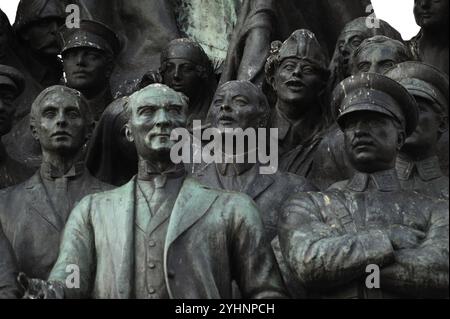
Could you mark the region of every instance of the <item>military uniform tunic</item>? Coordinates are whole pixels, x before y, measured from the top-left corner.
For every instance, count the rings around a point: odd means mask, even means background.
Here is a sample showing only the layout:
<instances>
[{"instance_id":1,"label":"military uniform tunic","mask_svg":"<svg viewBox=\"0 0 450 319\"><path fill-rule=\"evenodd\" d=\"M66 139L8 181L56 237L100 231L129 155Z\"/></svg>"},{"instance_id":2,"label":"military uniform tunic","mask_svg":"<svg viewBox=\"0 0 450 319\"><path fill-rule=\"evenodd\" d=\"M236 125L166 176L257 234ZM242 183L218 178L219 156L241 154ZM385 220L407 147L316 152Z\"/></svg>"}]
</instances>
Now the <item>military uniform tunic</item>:
<instances>
[{"instance_id":1,"label":"military uniform tunic","mask_svg":"<svg viewBox=\"0 0 450 319\"><path fill-rule=\"evenodd\" d=\"M326 192L299 194L293 197L286 206L281 217L279 234L281 250L289 267L295 274L295 278L306 288L309 296L339 298L418 297L448 297L449 231L448 202L433 199L418 193L401 189L395 170L390 170L371 174L357 173L350 182L341 182ZM402 225L423 233L424 238L416 248L395 250L386 231L390 225ZM366 266L372 264L378 265L381 270L381 289L368 289L365 284Z\"/></svg>"},{"instance_id":2,"label":"military uniform tunic","mask_svg":"<svg viewBox=\"0 0 450 319\"><path fill-rule=\"evenodd\" d=\"M426 159L418 162L414 162L400 155L397 160L396 167L399 179L403 189L415 191L430 196L439 198L445 200L449 200L449 178L444 176L441 170L439 160L437 156Z\"/></svg>"}]
</instances>

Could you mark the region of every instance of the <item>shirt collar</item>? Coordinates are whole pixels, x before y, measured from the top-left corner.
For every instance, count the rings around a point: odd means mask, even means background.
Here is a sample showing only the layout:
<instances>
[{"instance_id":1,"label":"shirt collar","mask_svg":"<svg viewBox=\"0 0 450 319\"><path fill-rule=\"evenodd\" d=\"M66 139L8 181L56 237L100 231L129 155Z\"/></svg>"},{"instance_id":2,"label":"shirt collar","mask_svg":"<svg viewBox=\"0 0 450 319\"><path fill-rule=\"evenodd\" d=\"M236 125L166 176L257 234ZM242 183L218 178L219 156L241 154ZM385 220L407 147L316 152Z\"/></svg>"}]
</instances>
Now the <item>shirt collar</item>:
<instances>
[{"instance_id":1,"label":"shirt collar","mask_svg":"<svg viewBox=\"0 0 450 319\"><path fill-rule=\"evenodd\" d=\"M397 172L400 180L409 180L413 175L416 171L420 179L424 181L428 181L433 180L439 178L443 176L440 166L439 160L437 156L434 156L424 160L418 161L413 161L409 159L405 156L399 156L397 159L396 166Z\"/></svg>"},{"instance_id":2,"label":"shirt collar","mask_svg":"<svg viewBox=\"0 0 450 319\"><path fill-rule=\"evenodd\" d=\"M65 174L60 170L50 163L46 162L42 163L41 166L40 171L41 175L44 179L52 181L56 179L63 178L74 178L79 176L83 174L85 170L85 167L84 162L81 161L73 165L70 170L66 173Z\"/></svg>"},{"instance_id":3,"label":"shirt collar","mask_svg":"<svg viewBox=\"0 0 450 319\"><path fill-rule=\"evenodd\" d=\"M376 188L379 192L391 192L396 191L401 189L395 168L389 170L376 172L372 174L370 174L359 172L356 173L351 180L347 185L347 188L353 191L358 192L363 192L368 190L372 187Z\"/></svg>"},{"instance_id":4,"label":"shirt collar","mask_svg":"<svg viewBox=\"0 0 450 319\"><path fill-rule=\"evenodd\" d=\"M148 181L154 181L156 188L162 188L166 186L167 179L174 179L184 177L186 173L185 168L183 164L178 164L170 167L166 170L162 171L155 165L149 161L139 161L139 165L138 178L139 180Z\"/></svg>"}]
</instances>

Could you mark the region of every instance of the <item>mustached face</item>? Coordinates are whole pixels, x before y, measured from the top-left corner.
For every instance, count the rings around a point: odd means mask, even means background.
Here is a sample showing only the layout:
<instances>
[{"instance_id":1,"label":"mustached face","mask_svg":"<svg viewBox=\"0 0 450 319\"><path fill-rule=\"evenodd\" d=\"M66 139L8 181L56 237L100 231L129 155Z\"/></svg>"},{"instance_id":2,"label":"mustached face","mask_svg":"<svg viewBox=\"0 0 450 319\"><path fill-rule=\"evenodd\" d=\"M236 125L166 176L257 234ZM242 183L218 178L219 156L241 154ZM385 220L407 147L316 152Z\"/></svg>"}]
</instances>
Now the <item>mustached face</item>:
<instances>
[{"instance_id":1,"label":"mustached face","mask_svg":"<svg viewBox=\"0 0 450 319\"><path fill-rule=\"evenodd\" d=\"M404 134L400 132L393 119L383 114L374 112L361 112L352 113L346 116L343 120L343 129L345 137L345 145L347 154L353 166L360 171L370 173L390 169L394 167L397 154L404 142Z\"/></svg>"}]
</instances>

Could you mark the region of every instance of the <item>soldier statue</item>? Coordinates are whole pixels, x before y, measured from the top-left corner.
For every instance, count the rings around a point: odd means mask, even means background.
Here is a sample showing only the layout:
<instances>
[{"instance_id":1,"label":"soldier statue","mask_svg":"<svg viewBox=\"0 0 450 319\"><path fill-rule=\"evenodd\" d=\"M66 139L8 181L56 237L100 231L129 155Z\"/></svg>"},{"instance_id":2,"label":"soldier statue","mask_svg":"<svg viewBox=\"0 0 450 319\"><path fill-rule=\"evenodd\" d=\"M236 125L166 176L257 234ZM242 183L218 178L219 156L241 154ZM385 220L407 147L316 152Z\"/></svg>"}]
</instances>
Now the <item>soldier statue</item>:
<instances>
[{"instance_id":1,"label":"soldier statue","mask_svg":"<svg viewBox=\"0 0 450 319\"><path fill-rule=\"evenodd\" d=\"M16 261L14 253L8 240L4 234L0 223L0 299L13 299L20 298L22 293L20 289L16 279L18 275L18 270Z\"/></svg>"},{"instance_id":2,"label":"soldier statue","mask_svg":"<svg viewBox=\"0 0 450 319\"><path fill-rule=\"evenodd\" d=\"M279 237L282 253L292 275L290 280L297 280L299 286L305 288L309 297L334 298L419 298L448 297L449 253L449 201L442 201L408 190L402 189L395 170L395 164L398 152L404 144L405 139L414 132L418 119L416 102L406 89L397 82L379 74L363 73L343 81L336 89L333 102L339 110L338 122L345 135L345 147L352 164L357 171L350 180L340 182L325 192L294 195L286 205L280 218ZM374 288L366 281L368 265L379 270L380 287Z\"/></svg>"},{"instance_id":3,"label":"soldier statue","mask_svg":"<svg viewBox=\"0 0 450 319\"><path fill-rule=\"evenodd\" d=\"M437 144L442 135L448 132L449 82L448 76L434 67L420 62L405 62L399 64L389 71L385 75L401 83L414 97L418 103L419 109L419 119L417 129L406 141L398 157L396 166L399 179L403 189L413 190L431 196L447 200L449 199L449 178L443 175L437 153Z\"/></svg>"}]
</instances>

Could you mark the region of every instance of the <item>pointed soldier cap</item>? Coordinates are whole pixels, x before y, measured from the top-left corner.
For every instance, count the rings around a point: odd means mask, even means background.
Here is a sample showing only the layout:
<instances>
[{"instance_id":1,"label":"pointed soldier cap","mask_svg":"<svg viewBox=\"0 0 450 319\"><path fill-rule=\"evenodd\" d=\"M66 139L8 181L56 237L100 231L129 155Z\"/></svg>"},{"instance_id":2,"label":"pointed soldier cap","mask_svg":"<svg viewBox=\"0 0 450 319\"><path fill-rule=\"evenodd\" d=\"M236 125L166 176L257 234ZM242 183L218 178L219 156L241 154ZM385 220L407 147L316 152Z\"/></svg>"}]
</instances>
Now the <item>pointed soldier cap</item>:
<instances>
[{"instance_id":1,"label":"pointed soldier cap","mask_svg":"<svg viewBox=\"0 0 450 319\"><path fill-rule=\"evenodd\" d=\"M301 29L294 32L282 45L279 51L279 59L280 63L284 59L293 57L295 58L308 60L323 69L328 69L328 60L324 50L318 41L315 35L310 31L305 29Z\"/></svg>"}]
</instances>

